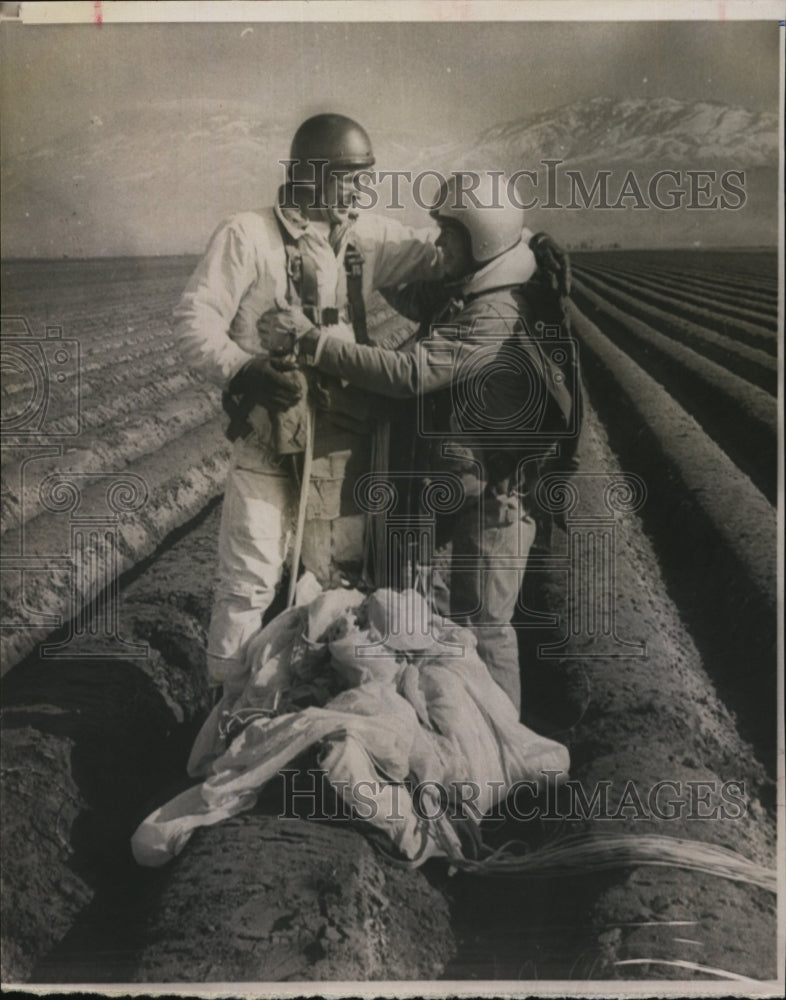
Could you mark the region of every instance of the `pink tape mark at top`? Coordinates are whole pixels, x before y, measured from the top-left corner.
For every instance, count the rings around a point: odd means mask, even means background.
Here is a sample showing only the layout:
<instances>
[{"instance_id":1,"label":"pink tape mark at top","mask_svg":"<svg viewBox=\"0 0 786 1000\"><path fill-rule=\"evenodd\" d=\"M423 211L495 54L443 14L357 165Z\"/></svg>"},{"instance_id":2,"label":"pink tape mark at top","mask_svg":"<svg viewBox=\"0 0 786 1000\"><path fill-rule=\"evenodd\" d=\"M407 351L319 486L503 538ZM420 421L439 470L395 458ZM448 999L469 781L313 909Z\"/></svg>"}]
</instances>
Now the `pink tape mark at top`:
<instances>
[{"instance_id":1,"label":"pink tape mark at top","mask_svg":"<svg viewBox=\"0 0 786 1000\"><path fill-rule=\"evenodd\" d=\"M93 6L94 10L94 23L99 26L101 26L103 22L102 5L101 0L94 0Z\"/></svg>"}]
</instances>

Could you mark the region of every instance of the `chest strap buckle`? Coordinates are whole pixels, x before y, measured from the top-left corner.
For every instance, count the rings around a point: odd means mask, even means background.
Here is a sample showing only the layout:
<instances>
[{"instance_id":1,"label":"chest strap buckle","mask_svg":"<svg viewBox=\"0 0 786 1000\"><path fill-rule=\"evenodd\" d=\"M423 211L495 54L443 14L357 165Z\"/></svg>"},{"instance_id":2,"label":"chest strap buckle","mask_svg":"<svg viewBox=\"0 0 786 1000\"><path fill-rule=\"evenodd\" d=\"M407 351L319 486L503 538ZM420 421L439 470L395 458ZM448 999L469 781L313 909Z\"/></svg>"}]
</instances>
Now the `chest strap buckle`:
<instances>
[{"instance_id":1,"label":"chest strap buckle","mask_svg":"<svg viewBox=\"0 0 786 1000\"><path fill-rule=\"evenodd\" d=\"M317 326L327 326L336 325L339 321L339 312L337 308L330 307L319 310L315 305L303 305L302 310L311 323Z\"/></svg>"}]
</instances>

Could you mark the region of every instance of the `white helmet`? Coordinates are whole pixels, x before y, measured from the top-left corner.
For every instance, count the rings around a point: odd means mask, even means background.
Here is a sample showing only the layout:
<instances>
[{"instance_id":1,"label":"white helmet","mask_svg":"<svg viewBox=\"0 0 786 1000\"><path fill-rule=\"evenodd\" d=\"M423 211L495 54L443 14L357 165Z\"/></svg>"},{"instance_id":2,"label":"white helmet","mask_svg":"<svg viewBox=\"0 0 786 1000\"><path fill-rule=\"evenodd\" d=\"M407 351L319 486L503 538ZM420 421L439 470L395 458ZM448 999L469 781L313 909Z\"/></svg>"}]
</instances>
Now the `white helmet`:
<instances>
[{"instance_id":1,"label":"white helmet","mask_svg":"<svg viewBox=\"0 0 786 1000\"><path fill-rule=\"evenodd\" d=\"M460 224L469 235L472 255L476 263L484 264L521 242L524 223L524 211L509 199L507 179L498 172L483 172L465 171L455 173L441 186L436 203L430 214L436 220Z\"/></svg>"}]
</instances>

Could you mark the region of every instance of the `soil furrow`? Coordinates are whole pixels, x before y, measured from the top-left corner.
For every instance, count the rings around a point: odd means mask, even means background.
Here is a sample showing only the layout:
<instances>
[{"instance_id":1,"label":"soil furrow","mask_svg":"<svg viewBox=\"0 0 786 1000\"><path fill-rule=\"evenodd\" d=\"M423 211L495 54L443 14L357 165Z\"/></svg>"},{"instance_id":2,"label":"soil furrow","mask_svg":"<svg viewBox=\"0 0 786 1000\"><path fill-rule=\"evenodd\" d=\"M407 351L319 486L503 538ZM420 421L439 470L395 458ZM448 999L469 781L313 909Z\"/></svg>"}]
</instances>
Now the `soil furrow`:
<instances>
[{"instance_id":1,"label":"soil furrow","mask_svg":"<svg viewBox=\"0 0 786 1000\"><path fill-rule=\"evenodd\" d=\"M160 405L162 400L170 401L179 394L192 390L202 390L217 397L217 392L180 366L173 364L167 369L162 369L155 380L137 374L132 378L122 379L122 390L107 396L106 384L96 381L91 385L82 384L82 388L88 390L80 393L78 428L76 417L71 418L65 403L52 407L53 413L46 416L59 417L58 429L72 428L74 434L65 447L73 447L74 440L87 431L93 431L108 425L115 419L121 419L130 413L142 414L153 405ZM8 434L5 438L5 447L0 465L9 479L14 480L17 475L13 468L36 453L36 446L23 438Z\"/></svg>"},{"instance_id":2,"label":"soil furrow","mask_svg":"<svg viewBox=\"0 0 786 1000\"><path fill-rule=\"evenodd\" d=\"M640 300L637 290L617 288L617 284L584 272L577 272L582 283L613 304L618 306L630 315L643 320L679 343L684 343L692 347L700 354L718 363L734 374L764 389L775 397L777 391L777 358L708 328L696 324L679 315L679 307L665 310Z\"/></svg>"},{"instance_id":3,"label":"soil furrow","mask_svg":"<svg viewBox=\"0 0 786 1000\"><path fill-rule=\"evenodd\" d=\"M599 323L606 334L647 372L668 388L670 394L701 423L707 433L718 442L739 468L749 475L770 502L774 502L776 493L777 415L775 400L763 390L735 376L724 368L660 333L648 325L630 316L576 281L574 295L576 303L590 319Z\"/></svg>"},{"instance_id":4,"label":"soil furrow","mask_svg":"<svg viewBox=\"0 0 786 1000\"><path fill-rule=\"evenodd\" d=\"M92 351L84 351L80 340L79 363L62 372L64 376L55 392L50 393L50 406L67 403L76 391L81 394L81 384L89 374L101 374L107 382L119 383L124 377L124 371L138 364L148 366L148 371L153 371L157 360L174 347L174 335L169 331L157 331L131 338L129 345L129 335L120 335L99 345ZM12 403L15 397L27 395L31 392L29 372L12 372L3 378L3 395ZM80 385L76 387L77 379Z\"/></svg>"},{"instance_id":5,"label":"soil furrow","mask_svg":"<svg viewBox=\"0 0 786 1000\"><path fill-rule=\"evenodd\" d=\"M605 285L649 304L668 314L673 314L684 320L690 320L735 340L735 338L746 344L752 344L775 355L777 351L777 312L764 322L748 310L735 310L711 296L686 296L679 290L665 287L657 281L594 267L582 268L576 267L575 274L602 281Z\"/></svg>"},{"instance_id":6,"label":"soil furrow","mask_svg":"<svg viewBox=\"0 0 786 1000\"><path fill-rule=\"evenodd\" d=\"M82 434L59 456L33 451L4 469L4 490L0 526L3 536L22 527L40 515L42 510L39 492L44 478L56 473L66 481L71 474L79 477L92 473L96 475L120 474L131 463L153 454L216 416L219 409L217 391L209 387L197 385L162 400L154 390L144 392L146 405L157 402L159 407L138 413L116 413L111 423L102 423L93 434ZM36 454L44 455L37 460Z\"/></svg>"},{"instance_id":7,"label":"soil furrow","mask_svg":"<svg viewBox=\"0 0 786 1000\"><path fill-rule=\"evenodd\" d=\"M61 514L47 512L36 518L36 533L11 530L5 535L4 548L6 558L16 557L27 561L31 568L3 575L2 608L4 622L21 622L3 629L3 671L15 665L51 633L54 625L38 625L37 609L45 609L49 615L59 615L63 623L73 619L78 631L82 606L156 548L171 530L195 516L222 488L230 448L224 436L224 417L214 417L206 423L184 432L153 452L128 463L119 472L100 475L96 484L79 490L79 517L113 518L107 504L107 483L135 476L134 488L143 483L148 498L138 512L116 516L117 543L112 542L106 559L95 551L96 541L85 555L85 561L70 570L71 559L68 510ZM36 557L42 561L38 569L31 566ZM68 560L64 566L57 562L58 558Z\"/></svg>"},{"instance_id":8,"label":"soil furrow","mask_svg":"<svg viewBox=\"0 0 786 1000\"><path fill-rule=\"evenodd\" d=\"M579 267L588 270L593 270L603 277L621 276L628 280L662 292L666 291L679 299L706 306L721 305L725 311L728 306L743 319L747 318L764 326L773 328L777 327L777 298L765 299L738 291L729 291L727 286L712 287L698 283L689 278L670 274L653 268L645 270L621 266L609 267L587 261Z\"/></svg>"},{"instance_id":9,"label":"soil furrow","mask_svg":"<svg viewBox=\"0 0 786 1000\"><path fill-rule=\"evenodd\" d=\"M656 266L638 266L633 262L613 262L584 258L579 266L596 267L608 274L623 274L637 280L646 280L679 292L692 294L711 301L747 304L767 317L777 315L777 290L773 293L760 290L755 290L745 285L741 287L727 281L714 281L706 277Z\"/></svg>"},{"instance_id":10,"label":"soil furrow","mask_svg":"<svg viewBox=\"0 0 786 1000\"><path fill-rule=\"evenodd\" d=\"M600 418L625 466L640 475L647 484L648 502L642 516L654 537L662 567L695 639L706 653L704 661L713 664L713 677L730 692L729 700L743 719L747 738L757 746L760 757L774 770L775 726L763 722L760 690L771 690L775 677L776 525L775 511L747 477L689 415L667 395L666 391L577 309L573 310L575 330L582 344L582 362Z\"/></svg>"},{"instance_id":11,"label":"soil furrow","mask_svg":"<svg viewBox=\"0 0 786 1000\"><path fill-rule=\"evenodd\" d=\"M633 267L649 271L655 270L679 277L684 276L726 289L735 288L744 293L752 291L777 298L778 282L777 255L771 251L731 251L727 253L694 251L669 251L665 264L663 251L635 251L599 251L591 253L591 258L613 268L619 264L624 267ZM575 259L578 264L589 257L583 253L576 253Z\"/></svg>"}]
</instances>

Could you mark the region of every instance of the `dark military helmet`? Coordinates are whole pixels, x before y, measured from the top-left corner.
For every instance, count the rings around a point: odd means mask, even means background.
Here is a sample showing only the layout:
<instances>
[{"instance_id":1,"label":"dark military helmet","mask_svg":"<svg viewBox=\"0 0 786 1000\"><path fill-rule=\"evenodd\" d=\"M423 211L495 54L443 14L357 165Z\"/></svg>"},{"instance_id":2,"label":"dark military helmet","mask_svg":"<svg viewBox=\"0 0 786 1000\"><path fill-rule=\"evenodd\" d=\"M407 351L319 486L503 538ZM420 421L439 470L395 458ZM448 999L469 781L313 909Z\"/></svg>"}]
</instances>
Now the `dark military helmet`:
<instances>
[{"instance_id":1,"label":"dark military helmet","mask_svg":"<svg viewBox=\"0 0 786 1000\"><path fill-rule=\"evenodd\" d=\"M327 161L327 170L358 169L371 167L375 161L369 136L360 124L341 114L326 113L313 116L299 126L292 141L290 152L290 161L299 161L292 164L293 177L313 178L320 170L309 165L314 161Z\"/></svg>"}]
</instances>

